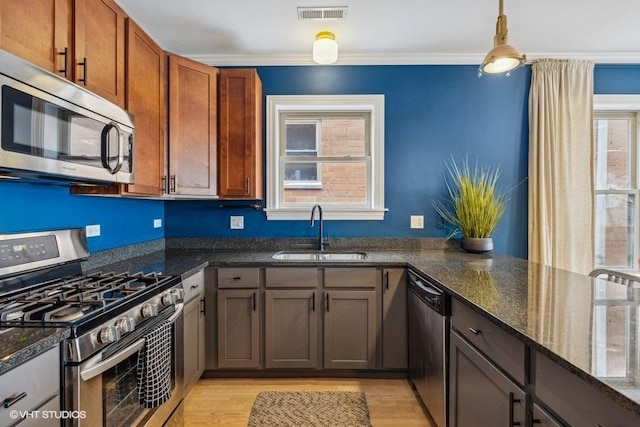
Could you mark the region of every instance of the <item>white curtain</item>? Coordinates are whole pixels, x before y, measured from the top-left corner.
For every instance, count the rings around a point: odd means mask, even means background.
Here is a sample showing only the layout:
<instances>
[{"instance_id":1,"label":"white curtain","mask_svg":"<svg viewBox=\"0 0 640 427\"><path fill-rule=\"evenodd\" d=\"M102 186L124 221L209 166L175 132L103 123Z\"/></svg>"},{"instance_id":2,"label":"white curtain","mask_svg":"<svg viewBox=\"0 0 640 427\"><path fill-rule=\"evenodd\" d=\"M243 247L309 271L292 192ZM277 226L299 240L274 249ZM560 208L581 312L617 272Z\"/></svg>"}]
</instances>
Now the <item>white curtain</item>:
<instances>
[{"instance_id":1,"label":"white curtain","mask_svg":"<svg viewBox=\"0 0 640 427\"><path fill-rule=\"evenodd\" d=\"M592 146L593 112L593 63L589 61L561 60L540 60L532 65L532 79L529 100L529 260L554 267L585 274L591 270L593 265L593 175L594 153Z\"/></svg>"}]
</instances>

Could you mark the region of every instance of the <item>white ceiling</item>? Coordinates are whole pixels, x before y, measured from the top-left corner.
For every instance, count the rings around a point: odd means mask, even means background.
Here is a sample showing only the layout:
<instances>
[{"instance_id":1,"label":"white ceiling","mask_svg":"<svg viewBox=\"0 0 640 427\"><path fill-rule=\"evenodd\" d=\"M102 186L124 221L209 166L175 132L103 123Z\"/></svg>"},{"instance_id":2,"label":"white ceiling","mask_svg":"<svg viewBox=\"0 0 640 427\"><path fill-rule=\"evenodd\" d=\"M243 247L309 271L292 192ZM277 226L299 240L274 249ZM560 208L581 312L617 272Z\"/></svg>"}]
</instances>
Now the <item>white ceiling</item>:
<instances>
[{"instance_id":1,"label":"white ceiling","mask_svg":"<svg viewBox=\"0 0 640 427\"><path fill-rule=\"evenodd\" d=\"M190 57L211 65L295 65L312 64L311 47L317 32L325 30L334 32L339 46L339 58L336 64L479 64L492 45L498 11L498 0L161 0L116 0L127 13L167 51ZM510 43L532 60L543 57L589 59L602 63L640 63L640 0L505 0L504 8L508 21ZM343 21L298 21L297 7L324 7L328 6L348 6L348 16Z\"/></svg>"}]
</instances>

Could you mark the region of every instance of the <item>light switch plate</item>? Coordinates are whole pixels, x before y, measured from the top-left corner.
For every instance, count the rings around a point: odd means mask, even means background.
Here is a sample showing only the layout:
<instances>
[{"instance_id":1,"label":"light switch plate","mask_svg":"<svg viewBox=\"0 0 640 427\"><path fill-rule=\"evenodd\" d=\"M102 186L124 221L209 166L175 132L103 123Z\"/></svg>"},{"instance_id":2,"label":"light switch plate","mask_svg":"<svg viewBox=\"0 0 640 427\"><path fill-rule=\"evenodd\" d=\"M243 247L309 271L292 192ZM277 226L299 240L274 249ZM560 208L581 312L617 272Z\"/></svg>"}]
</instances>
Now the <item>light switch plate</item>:
<instances>
[{"instance_id":1,"label":"light switch plate","mask_svg":"<svg viewBox=\"0 0 640 427\"><path fill-rule=\"evenodd\" d=\"M411 215L410 220L410 225L412 229L423 229L424 227L424 216L422 215Z\"/></svg>"},{"instance_id":2,"label":"light switch plate","mask_svg":"<svg viewBox=\"0 0 640 427\"><path fill-rule=\"evenodd\" d=\"M153 222L153 227L156 228L161 228L162 226L162 219L154 219Z\"/></svg>"},{"instance_id":3,"label":"light switch plate","mask_svg":"<svg viewBox=\"0 0 640 427\"><path fill-rule=\"evenodd\" d=\"M242 216L230 216L230 229L244 229L244 217Z\"/></svg>"}]
</instances>

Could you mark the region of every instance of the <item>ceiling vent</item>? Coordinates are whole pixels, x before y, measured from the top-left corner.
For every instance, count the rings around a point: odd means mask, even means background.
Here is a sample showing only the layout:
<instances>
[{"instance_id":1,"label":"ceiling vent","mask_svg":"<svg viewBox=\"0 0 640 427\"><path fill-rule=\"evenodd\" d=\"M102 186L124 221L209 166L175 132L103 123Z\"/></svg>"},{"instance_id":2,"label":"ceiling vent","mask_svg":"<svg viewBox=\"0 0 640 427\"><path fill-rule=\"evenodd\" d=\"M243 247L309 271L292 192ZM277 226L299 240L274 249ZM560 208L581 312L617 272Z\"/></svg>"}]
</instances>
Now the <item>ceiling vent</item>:
<instances>
[{"instance_id":1,"label":"ceiling vent","mask_svg":"<svg viewBox=\"0 0 640 427\"><path fill-rule=\"evenodd\" d=\"M299 20L313 20L317 21L322 20L337 20L346 19L348 12L348 6L339 6L337 7L298 7L297 10Z\"/></svg>"}]
</instances>

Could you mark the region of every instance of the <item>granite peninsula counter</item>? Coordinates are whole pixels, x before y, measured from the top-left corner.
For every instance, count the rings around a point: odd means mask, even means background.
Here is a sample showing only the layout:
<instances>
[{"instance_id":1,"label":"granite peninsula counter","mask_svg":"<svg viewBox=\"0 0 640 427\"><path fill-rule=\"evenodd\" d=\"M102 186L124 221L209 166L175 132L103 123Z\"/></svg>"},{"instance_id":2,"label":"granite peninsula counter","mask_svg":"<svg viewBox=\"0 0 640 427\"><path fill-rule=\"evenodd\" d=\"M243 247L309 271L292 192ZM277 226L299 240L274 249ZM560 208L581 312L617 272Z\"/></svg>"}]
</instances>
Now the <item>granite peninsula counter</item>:
<instances>
[{"instance_id":1,"label":"granite peninsula counter","mask_svg":"<svg viewBox=\"0 0 640 427\"><path fill-rule=\"evenodd\" d=\"M434 280L451 295L524 342L532 349L544 355L594 387L619 405L640 417L640 355L640 335L637 323L640 312L640 289L629 290L621 285L529 262L523 259L495 254L470 254L451 249L372 250L358 247L368 253L367 260L330 262L279 261L272 258L275 250L251 249L244 250L237 248L232 250L193 248L159 250L143 256L125 259L101 267L89 266L88 270L95 269L119 271L154 271L186 277L207 266L325 266L329 265L397 267L410 266ZM604 327L607 322L606 310L615 306L613 318L617 323Z\"/></svg>"}]
</instances>

